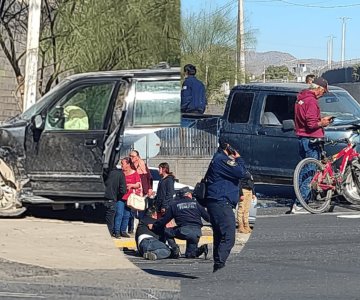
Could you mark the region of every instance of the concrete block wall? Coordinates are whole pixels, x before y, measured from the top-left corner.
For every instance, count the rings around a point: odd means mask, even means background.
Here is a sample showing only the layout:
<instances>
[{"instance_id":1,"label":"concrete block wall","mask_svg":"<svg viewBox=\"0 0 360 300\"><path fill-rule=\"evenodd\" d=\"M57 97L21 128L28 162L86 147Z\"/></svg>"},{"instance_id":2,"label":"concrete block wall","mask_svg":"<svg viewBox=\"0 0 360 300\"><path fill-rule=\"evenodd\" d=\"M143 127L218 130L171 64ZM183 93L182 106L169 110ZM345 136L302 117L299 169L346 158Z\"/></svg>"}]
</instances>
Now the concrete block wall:
<instances>
[{"instance_id":1,"label":"concrete block wall","mask_svg":"<svg viewBox=\"0 0 360 300\"><path fill-rule=\"evenodd\" d=\"M166 157L162 157L158 156L150 159L149 158L148 165L152 167L157 167L160 163L165 162L169 163L170 167L170 171L174 173L175 176L181 183L193 186L203 178L206 172L212 157L195 158L173 157L174 158Z\"/></svg>"},{"instance_id":2,"label":"concrete block wall","mask_svg":"<svg viewBox=\"0 0 360 300\"><path fill-rule=\"evenodd\" d=\"M17 84L16 79L14 73L3 52L0 48L0 122L6 119L19 113L20 109L17 103L17 100L14 94L17 88Z\"/></svg>"}]
</instances>

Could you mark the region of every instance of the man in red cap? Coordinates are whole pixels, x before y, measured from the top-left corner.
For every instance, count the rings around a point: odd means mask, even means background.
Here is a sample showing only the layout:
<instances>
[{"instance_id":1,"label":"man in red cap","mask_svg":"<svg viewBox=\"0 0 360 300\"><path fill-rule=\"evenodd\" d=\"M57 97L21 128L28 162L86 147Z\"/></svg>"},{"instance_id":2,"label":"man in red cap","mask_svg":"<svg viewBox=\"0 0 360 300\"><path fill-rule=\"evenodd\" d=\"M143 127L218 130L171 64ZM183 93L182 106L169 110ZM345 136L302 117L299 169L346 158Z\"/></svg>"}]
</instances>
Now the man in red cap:
<instances>
[{"instance_id":1,"label":"man in red cap","mask_svg":"<svg viewBox=\"0 0 360 300\"><path fill-rule=\"evenodd\" d=\"M298 94L296 103L295 104L295 129L299 142L299 153L302 160L307 157L311 157L316 159L320 159L321 151L318 144L312 144L310 140L324 138L324 127L326 127L332 122L333 118L332 116L321 117L320 110L318 103L318 99L328 92L328 83L323 77L318 77L313 80L308 89L302 91ZM299 208L294 202L291 213L301 212Z\"/></svg>"}]
</instances>

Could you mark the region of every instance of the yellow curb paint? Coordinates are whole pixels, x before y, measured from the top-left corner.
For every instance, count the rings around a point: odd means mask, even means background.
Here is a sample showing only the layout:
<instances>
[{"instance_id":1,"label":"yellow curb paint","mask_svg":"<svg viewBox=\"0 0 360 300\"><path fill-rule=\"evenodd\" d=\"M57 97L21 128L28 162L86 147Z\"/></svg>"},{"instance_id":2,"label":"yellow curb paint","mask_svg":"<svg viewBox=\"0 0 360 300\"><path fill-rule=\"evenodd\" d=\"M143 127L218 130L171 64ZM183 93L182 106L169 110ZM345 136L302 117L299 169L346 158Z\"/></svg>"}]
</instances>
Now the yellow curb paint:
<instances>
[{"instance_id":1,"label":"yellow curb paint","mask_svg":"<svg viewBox=\"0 0 360 300\"><path fill-rule=\"evenodd\" d=\"M113 239L114 243L117 248L136 248L136 243L134 239L128 238L125 238L121 239ZM202 236L200 239L199 244L208 244L213 242L213 237L211 236ZM185 245L187 241L175 239L177 244L181 245Z\"/></svg>"}]
</instances>

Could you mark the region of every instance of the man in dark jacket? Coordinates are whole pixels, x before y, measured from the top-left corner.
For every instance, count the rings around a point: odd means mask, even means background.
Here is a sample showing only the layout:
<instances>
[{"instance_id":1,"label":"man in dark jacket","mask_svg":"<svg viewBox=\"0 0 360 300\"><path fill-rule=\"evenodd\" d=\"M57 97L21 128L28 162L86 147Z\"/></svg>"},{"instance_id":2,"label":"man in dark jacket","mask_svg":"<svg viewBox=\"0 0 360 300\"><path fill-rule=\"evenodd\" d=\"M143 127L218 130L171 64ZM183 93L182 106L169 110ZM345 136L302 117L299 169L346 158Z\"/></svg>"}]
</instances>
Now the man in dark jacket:
<instances>
[{"instance_id":1,"label":"man in dark jacket","mask_svg":"<svg viewBox=\"0 0 360 300\"><path fill-rule=\"evenodd\" d=\"M161 232L163 229L165 237L170 247L176 252L179 248L174 239L175 238L186 240L186 245L185 258L194 258L205 254L205 260L208 252L207 245L198 246L199 240L202 234L201 229L203 225L201 219L202 217L205 221L209 221L209 216L205 209L193 198L189 188L185 187L178 192L178 198L173 201L170 205L164 216L153 224L148 227L156 232ZM172 228L165 228L165 225L174 218L177 226Z\"/></svg>"},{"instance_id":2,"label":"man in dark jacket","mask_svg":"<svg viewBox=\"0 0 360 300\"><path fill-rule=\"evenodd\" d=\"M116 210L116 202L121 201L122 197L126 194L127 191L125 177L121 169L118 168L111 171L108 176L105 182L105 196L106 202L104 203L105 209L105 218L108 229L111 236L114 236L114 221Z\"/></svg>"},{"instance_id":3,"label":"man in dark jacket","mask_svg":"<svg viewBox=\"0 0 360 300\"><path fill-rule=\"evenodd\" d=\"M245 162L241 159L237 150L232 148L230 144L223 140L219 140L220 147L213 157L206 174L206 188L207 192L206 199L206 205L213 231L213 252L214 264L213 273L224 267L227 259L235 243L235 235L236 225L235 216L233 210L237 205L239 198L239 181L245 178L248 173L245 167Z\"/></svg>"},{"instance_id":4,"label":"man in dark jacket","mask_svg":"<svg viewBox=\"0 0 360 300\"><path fill-rule=\"evenodd\" d=\"M195 77L196 73L196 67L190 64L184 66L185 79L182 86L181 95L181 113L198 113L203 114L206 108L207 102L204 84L199 80Z\"/></svg>"},{"instance_id":5,"label":"man in dark jacket","mask_svg":"<svg viewBox=\"0 0 360 300\"><path fill-rule=\"evenodd\" d=\"M169 246L159 240L159 236L148 228L148 224L153 224L156 220L156 216L155 212L147 211L145 215L140 219L135 235L136 244L139 254L146 259L151 260L155 260L169 258L169 257L178 258L180 252L172 252Z\"/></svg>"}]
</instances>

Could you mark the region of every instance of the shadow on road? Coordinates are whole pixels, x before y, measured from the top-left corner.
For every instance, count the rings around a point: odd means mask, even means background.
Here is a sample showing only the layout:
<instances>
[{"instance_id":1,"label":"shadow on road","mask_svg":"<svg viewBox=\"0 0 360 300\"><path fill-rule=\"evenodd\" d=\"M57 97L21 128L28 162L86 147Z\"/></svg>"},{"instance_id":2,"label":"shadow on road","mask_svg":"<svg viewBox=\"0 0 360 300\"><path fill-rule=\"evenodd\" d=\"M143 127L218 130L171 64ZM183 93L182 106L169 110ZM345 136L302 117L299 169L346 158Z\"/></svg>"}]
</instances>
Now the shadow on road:
<instances>
[{"instance_id":1,"label":"shadow on road","mask_svg":"<svg viewBox=\"0 0 360 300\"><path fill-rule=\"evenodd\" d=\"M105 214L104 207L101 205L96 207L96 209L89 205L84 207L83 209L68 208L61 210L54 210L50 207L39 207L32 206L28 208L23 217L29 217L29 216L37 218L48 219L55 219L65 221L77 221L89 223L105 224L104 215Z\"/></svg>"},{"instance_id":2,"label":"shadow on road","mask_svg":"<svg viewBox=\"0 0 360 300\"><path fill-rule=\"evenodd\" d=\"M197 279L200 277L187 275L179 272L167 271L157 270L153 269L149 269L143 268L142 270L152 275L167 277L180 278L193 279Z\"/></svg>"}]
</instances>

